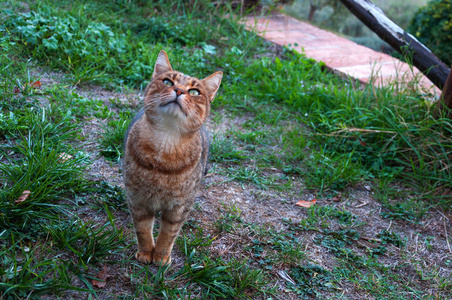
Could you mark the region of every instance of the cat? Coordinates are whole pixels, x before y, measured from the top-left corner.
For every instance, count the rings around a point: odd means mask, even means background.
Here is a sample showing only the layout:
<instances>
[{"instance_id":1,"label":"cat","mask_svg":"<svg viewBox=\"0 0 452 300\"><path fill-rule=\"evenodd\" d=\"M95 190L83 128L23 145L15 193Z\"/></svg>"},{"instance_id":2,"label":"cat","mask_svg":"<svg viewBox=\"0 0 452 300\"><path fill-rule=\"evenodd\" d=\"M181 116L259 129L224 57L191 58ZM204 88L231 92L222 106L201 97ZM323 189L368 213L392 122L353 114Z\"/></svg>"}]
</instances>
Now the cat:
<instances>
[{"instance_id":1,"label":"cat","mask_svg":"<svg viewBox=\"0 0 452 300\"><path fill-rule=\"evenodd\" d=\"M140 263L170 264L174 242L193 205L203 176L205 176L209 144L203 124L210 113L210 106L219 88L224 73L219 71L202 80L188 76L172 69L166 52L161 50L156 61L151 81L145 89L144 106L133 119L126 133L124 147L123 171L126 197L133 221L138 245L138 250L135 256ZM161 219L160 230L155 243L153 236L153 225L157 211L161 211Z\"/></svg>"}]
</instances>

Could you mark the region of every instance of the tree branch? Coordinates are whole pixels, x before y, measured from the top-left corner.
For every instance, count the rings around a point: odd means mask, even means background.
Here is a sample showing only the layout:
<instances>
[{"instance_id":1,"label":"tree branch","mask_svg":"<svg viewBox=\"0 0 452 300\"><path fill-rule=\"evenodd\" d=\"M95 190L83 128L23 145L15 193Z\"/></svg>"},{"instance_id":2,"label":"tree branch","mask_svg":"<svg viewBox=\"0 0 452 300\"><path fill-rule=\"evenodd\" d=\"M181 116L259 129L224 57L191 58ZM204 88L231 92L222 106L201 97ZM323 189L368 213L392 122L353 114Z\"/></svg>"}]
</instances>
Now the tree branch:
<instances>
[{"instance_id":1,"label":"tree branch","mask_svg":"<svg viewBox=\"0 0 452 300\"><path fill-rule=\"evenodd\" d=\"M447 78L450 71L448 67L440 60L426 47L413 36L405 31L392 21L376 6L370 0L340 0L352 13L368 27L372 30L383 40L393 47L397 51L402 54L412 56L413 65L415 66L429 78L438 88L443 89Z\"/></svg>"}]
</instances>

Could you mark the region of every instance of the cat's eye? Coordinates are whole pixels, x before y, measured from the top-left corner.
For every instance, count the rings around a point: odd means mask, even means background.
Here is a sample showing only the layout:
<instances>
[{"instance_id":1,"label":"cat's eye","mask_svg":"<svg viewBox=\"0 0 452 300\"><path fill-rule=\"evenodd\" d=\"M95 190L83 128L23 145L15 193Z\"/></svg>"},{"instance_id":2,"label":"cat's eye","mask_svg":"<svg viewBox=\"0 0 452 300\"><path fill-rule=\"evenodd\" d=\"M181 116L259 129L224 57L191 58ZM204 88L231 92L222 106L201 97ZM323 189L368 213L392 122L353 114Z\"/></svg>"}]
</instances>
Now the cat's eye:
<instances>
[{"instance_id":1,"label":"cat's eye","mask_svg":"<svg viewBox=\"0 0 452 300\"><path fill-rule=\"evenodd\" d=\"M195 89L190 89L189 92L189 94L194 96L199 95L200 95L200 94L199 90Z\"/></svg>"},{"instance_id":2,"label":"cat's eye","mask_svg":"<svg viewBox=\"0 0 452 300\"><path fill-rule=\"evenodd\" d=\"M173 86L173 82L172 81L168 79L164 79L163 82L163 83L169 87Z\"/></svg>"}]
</instances>

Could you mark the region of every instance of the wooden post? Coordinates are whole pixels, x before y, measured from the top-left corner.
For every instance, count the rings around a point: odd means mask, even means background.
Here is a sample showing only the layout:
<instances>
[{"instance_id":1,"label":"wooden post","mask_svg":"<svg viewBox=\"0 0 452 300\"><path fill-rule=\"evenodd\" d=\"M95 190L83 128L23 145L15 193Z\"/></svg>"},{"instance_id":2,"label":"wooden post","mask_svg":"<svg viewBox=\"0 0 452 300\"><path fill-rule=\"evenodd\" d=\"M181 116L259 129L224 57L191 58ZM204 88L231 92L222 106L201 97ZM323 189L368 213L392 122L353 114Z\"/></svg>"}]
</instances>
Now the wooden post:
<instances>
[{"instance_id":1,"label":"wooden post","mask_svg":"<svg viewBox=\"0 0 452 300\"><path fill-rule=\"evenodd\" d=\"M452 116L452 72L450 72L448 76L445 84L440 98L437 104L436 111L435 115L438 117L441 116L443 111L447 111L446 112L443 116L451 118Z\"/></svg>"},{"instance_id":2,"label":"wooden post","mask_svg":"<svg viewBox=\"0 0 452 300\"><path fill-rule=\"evenodd\" d=\"M376 6L370 0L340 0L350 11L368 27L372 30L383 40L393 47L397 51L402 54L407 54L412 57L413 64L431 80L438 88L443 89L450 70L444 63L440 60L426 47L410 34L405 31L392 21Z\"/></svg>"}]
</instances>

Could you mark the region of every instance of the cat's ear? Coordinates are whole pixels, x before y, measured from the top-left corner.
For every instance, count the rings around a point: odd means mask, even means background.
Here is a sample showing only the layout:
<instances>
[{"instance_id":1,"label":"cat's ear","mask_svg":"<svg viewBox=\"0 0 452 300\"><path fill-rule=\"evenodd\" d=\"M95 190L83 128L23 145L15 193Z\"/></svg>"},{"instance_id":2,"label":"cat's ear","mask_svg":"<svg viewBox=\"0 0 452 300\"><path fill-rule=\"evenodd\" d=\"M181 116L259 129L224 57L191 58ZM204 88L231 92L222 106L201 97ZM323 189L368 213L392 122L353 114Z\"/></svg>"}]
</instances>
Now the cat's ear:
<instances>
[{"instance_id":1,"label":"cat's ear","mask_svg":"<svg viewBox=\"0 0 452 300\"><path fill-rule=\"evenodd\" d=\"M214 98L222 80L223 72L219 71L215 73L202 80L207 89L209 95L208 96L210 101L213 101Z\"/></svg>"},{"instance_id":2,"label":"cat's ear","mask_svg":"<svg viewBox=\"0 0 452 300\"><path fill-rule=\"evenodd\" d=\"M153 79L158 76L166 72L171 71L172 71L172 67L171 66L167 55L165 51L163 50L161 50L157 58L153 73L152 78Z\"/></svg>"}]
</instances>

